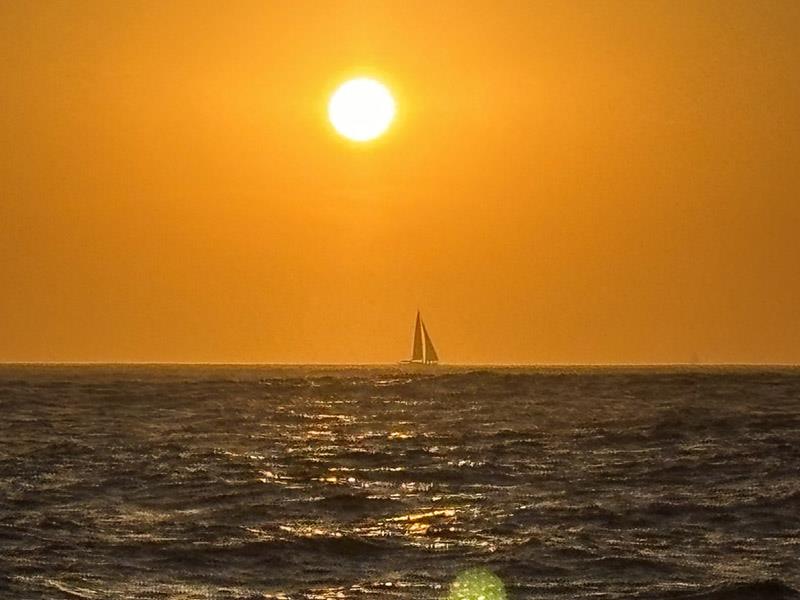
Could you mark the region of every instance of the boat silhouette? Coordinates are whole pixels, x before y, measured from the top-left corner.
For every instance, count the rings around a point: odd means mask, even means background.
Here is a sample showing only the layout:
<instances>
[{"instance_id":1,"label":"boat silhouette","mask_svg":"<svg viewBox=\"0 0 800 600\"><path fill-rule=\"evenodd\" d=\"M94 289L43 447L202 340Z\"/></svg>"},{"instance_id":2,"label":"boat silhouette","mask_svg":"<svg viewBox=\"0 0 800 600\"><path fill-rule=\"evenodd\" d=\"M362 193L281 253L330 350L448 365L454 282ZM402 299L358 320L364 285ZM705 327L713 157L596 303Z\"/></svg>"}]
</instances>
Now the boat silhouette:
<instances>
[{"instance_id":1,"label":"boat silhouette","mask_svg":"<svg viewBox=\"0 0 800 600\"><path fill-rule=\"evenodd\" d=\"M400 362L415 364L436 364L440 361L430 336L418 309L416 317L411 359Z\"/></svg>"}]
</instances>

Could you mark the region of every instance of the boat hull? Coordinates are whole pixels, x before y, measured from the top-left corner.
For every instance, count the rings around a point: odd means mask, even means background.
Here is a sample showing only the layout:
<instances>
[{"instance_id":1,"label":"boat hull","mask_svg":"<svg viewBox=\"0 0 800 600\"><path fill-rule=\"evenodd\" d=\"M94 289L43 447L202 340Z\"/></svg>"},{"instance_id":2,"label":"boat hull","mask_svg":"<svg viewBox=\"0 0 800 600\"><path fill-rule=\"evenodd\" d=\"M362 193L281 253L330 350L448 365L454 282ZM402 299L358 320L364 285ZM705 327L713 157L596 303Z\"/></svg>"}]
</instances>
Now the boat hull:
<instances>
[{"instance_id":1,"label":"boat hull","mask_svg":"<svg viewBox=\"0 0 800 600\"><path fill-rule=\"evenodd\" d=\"M410 360L401 360L398 364L406 365L421 366L435 366L439 364L438 361L427 361L429 362Z\"/></svg>"}]
</instances>

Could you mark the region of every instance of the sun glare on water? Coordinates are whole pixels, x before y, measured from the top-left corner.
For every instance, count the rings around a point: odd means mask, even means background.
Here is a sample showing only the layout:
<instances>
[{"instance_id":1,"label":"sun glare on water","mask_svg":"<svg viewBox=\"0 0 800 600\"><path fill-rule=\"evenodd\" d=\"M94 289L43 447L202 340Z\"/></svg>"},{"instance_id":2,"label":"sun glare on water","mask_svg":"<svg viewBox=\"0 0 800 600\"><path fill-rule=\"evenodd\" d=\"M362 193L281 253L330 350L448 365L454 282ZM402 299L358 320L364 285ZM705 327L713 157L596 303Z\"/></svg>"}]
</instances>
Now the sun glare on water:
<instances>
[{"instance_id":1,"label":"sun glare on water","mask_svg":"<svg viewBox=\"0 0 800 600\"><path fill-rule=\"evenodd\" d=\"M396 110L395 102L387 87L374 79L366 78L356 78L343 83L334 93L329 101L328 112L330 122L339 134L358 143L375 139L386 131L394 118Z\"/></svg>"}]
</instances>

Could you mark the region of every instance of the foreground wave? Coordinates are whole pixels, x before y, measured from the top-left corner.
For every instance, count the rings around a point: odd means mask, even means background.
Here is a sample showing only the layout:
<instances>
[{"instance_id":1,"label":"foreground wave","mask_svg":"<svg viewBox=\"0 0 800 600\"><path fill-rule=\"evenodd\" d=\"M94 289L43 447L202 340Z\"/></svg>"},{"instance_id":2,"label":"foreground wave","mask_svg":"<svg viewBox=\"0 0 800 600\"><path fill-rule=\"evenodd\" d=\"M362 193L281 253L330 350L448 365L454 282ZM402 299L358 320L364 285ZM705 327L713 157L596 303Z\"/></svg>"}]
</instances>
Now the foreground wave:
<instances>
[{"instance_id":1,"label":"foreground wave","mask_svg":"<svg viewBox=\"0 0 800 600\"><path fill-rule=\"evenodd\" d=\"M731 583L714 586L706 590L683 593L670 594L664 597L687 600L795 600L800 598L800 593L779 580L767 580L741 583Z\"/></svg>"}]
</instances>

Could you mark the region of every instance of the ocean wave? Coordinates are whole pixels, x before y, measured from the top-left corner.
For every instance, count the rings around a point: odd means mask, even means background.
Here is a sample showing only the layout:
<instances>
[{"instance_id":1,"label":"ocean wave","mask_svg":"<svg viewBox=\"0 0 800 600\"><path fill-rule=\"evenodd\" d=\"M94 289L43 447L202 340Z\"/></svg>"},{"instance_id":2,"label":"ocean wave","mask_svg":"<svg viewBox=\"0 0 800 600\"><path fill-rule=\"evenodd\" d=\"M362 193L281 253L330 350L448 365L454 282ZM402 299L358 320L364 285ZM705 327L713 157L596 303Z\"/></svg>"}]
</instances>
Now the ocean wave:
<instances>
[{"instance_id":1,"label":"ocean wave","mask_svg":"<svg viewBox=\"0 0 800 600\"><path fill-rule=\"evenodd\" d=\"M347 597L439 598L456 572L474 565L486 565L503 578L512 596L567 600L578 597L709 600L798 600L797 542L800 525L798 477L800 371L765 374L628 369L441 369L416 372L399 368L183 367L23 368L0 369L0 393L6 396L0 432L0 599L65 598L91 588L99 598L324 598L340 592ZM719 576L741 581L713 587ZM68 586L61 592L44 579ZM750 581L754 575L778 580Z\"/></svg>"},{"instance_id":2,"label":"ocean wave","mask_svg":"<svg viewBox=\"0 0 800 600\"><path fill-rule=\"evenodd\" d=\"M688 592L677 592L663 597L678 600L795 600L800 599L800 592L779 580L763 580L759 581L723 583L703 590Z\"/></svg>"},{"instance_id":3,"label":"ocean wave","mask_svg":"<svg viewBox=\"0 0 800 600\"><path fill-rule=\"evenodd\" d=\"M395 512L403 510L405 506L403 502L389 498L368 495L357 493L341 493L312 500L311 503L316 507L335 514L346 513L368 513L374 516L379 515L384 512L394 511Z\"/></svg>"}]
</instances>

